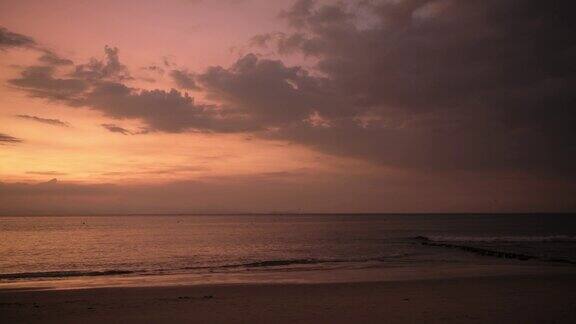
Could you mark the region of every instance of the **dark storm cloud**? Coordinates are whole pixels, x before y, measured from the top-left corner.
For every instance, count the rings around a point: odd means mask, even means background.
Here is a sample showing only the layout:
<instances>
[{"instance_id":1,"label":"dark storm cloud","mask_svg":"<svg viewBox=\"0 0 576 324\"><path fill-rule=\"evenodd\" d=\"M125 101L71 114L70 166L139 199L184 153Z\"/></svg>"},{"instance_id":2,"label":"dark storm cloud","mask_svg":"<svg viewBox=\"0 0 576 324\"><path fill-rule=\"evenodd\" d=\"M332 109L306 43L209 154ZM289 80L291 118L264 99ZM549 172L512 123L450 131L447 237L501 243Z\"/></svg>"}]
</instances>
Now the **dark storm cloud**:
<instances>
[{"instance_id":1,"label":"dark storm cloud","mask_svg":"<svg viewBox=\"0 0 576 324\"><path fill-rule=\"evenodd\" d=\"M476 103L491 107L507 105L524 106L532 101L521 98L530 90L535 90L538 97L565 90L573 68L574 42L567 36L573 28L562 6L544 4L539 1L415 1L405 1L374 3L368 5L374 21L368 27L360 28L354 22L356 11L342 13L346 8L341 5L328 5L310 9L309 1L305 1L307 10L297 10L298 5L285 15L291 24L298 24L306 34L305 40L293 43L294 50L319 57L318 68L350 95L358 96L358 104L400 107L404 110L415 112L459 108L470 111L470 106Z\"/></svg>"},{"instance_id":2,"label":"dark storm cloud","mask_svg":"<svg viewBox=\"0 0 576 324\"><path fill-rule=\"evenodd\" d=\"M259 59L253 54L248 54L237 61L234 65L227 69L222 67L211 67L204 73L198 75L197 80L207 93L209 97L225 104L231 106L256 120L263 126L279 126L294 122L299 122L306 118L312 111L318 109L328 114L338 113L346 103L346 98L337 98L334 89L331 89L326 79L312 76L305 70L299 67L287 67L280 60Z\"/></svg>"},{"instance_id":3,"label":"dark storm cloud","mask_svg":"<svg viewBox=\"0 0 576 324\"><path fill-rule=\"evenodd\" d=\"M62 121L58 119L52 119L39 117L35 116L25 115L16 115L16 117L23 119L30 120L38 122L55 126L64 127L70 127L70 124L66 122Z\"/></svg>"},{"instance_id":4,"label":"dark storm cloud","mask_svg":"<svg viewBox=\"0 0 576 324\"><path fill-rule=\"evenodd\" d=\"M315 108L325 115L331 110L334 115L345 117L330 128L317 128L293 124L280 130L276 136L295 140L329 152L367 158L387 164L420 168L478 169L511 168L576 173L572 162L576 157L575 111L576 43L570 35L575 28L568 2L554 3L530 0L449 1L406 0L402 1L368 1L344 4L314 5L314 1L299 1L280 16L297 29L292 33L274 33L261 36L253 43L264 45L274 44L279 53L296 53L315 57L317 70L329 80L335 94L351 101L353 105ZM369 128L356 122L367 116L371 119ZM352 113L357 117L347 118Z\"/></svg>"},{"instance_id":5,"label":"dark storm cloud","mask_svg":"<svg viewBox=\"0 0 576 324\"><path fill-rule=\"evenodd\" d=\"M0 50L4 50L9 48L24 47L30 48L36 46L34 39L28 36L12 32L3 27L0 26Z\"/></svg>"},{"instance_id":6,"label":"dark storm cloud","mask_svg":"<svg viewBox=\"0 0 576 324\"><path fill-rule=\"evenodd\" d=\"M7 144L14 144L24 142L20 139L6 134L0 133L0 145Z\"/></svg>"},{"instance_id":7,"label":"dark storm cloud","mask_svg":"<svg viewBox=\"0 0 576 324\"><path fill-rule=\"evenodd\" d=\"M123 135L131 135L132 133L132 132L126 129L121 127L114 124L101 124L101 126L111 132L115 133L119 133Z\"/></svg>"},{"instance_id":8,"label":"dark storm cloud","mask_svg":"<svg viewBox=\"0 0 576 324\"><path fill-rule=\"evenodd\" d=\"M175 83L178 87L178 88L190 90L200 90L194 79L194 74L191 73L185 70L173 70L169 73Z\"/></svg>"},{"instance_id":9,"label":"dark storm cloud","mask_svg":"<svg viewBox=\"0 0 576 324\"><path fill-rule=\"evenodd\" d=\"M315 0L299 0L294 3L292 7L288 10L283 10L279 16L283 18L286 18L293 27L301 27L304 23L305 19L310 15L313 8L315 4Z\"/></svg>"}]
</instances>

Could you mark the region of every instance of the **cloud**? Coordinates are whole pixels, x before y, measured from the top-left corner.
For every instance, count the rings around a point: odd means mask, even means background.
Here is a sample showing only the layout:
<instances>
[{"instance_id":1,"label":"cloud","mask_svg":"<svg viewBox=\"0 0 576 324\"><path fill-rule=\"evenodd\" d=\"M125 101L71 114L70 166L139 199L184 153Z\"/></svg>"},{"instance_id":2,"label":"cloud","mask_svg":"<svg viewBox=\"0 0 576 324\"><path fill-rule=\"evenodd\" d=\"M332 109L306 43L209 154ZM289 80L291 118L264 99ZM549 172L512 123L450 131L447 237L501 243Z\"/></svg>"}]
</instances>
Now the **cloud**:
<instances>
[{"instance_id":1,"label":"cloud","mask_svg":"<svg viewBox=\"0 0 576 324\"><path fill-rule=\"evenodd\" d=\"M300 27L304 24L305 18L311 15L311 12L315 4L315 0L299 0L295 1L291 8L287 10L283 10L279 15L279 17L287 19L293 27Z\"/></svg>"},{"instance_id":2,"label":"cloud","mask_svg":"<svg viewBox=\"0 0 576 324\"><path fill-rule=\"evenodd\" d=\"M55 126L64 127L70 127L70 124L66 122L62 121L58 119L53 119L43 118L35 116L25 115L16 115L16 117L23 119L30 120L38 122Z\"/></svg>"},{"instance_id":3,"label":"cloud","mask_svg":"<svg viewBox=\"0 0 576 324\"><path fill-rule=\"evenodd\" d=\"M151 130L145 127L141 127L139 130L135 131L124 128L115 124L107 123L104 124L101 124L102 127L109 131L113 133L119 133L123 135L135 135L148 134Z\"/></svg>"},{"instance_id":4,"label":"cloud","mask_svg":"<svg viewBox=\"0 0 576 324\"><path fill-rule=\"evenodd\" d=\"M120 62L119 55L119 51L117 47L113 47L105 46L104 50L106 56L104 61L92 58L89 63L77 65L72 75L77 78L91 80L99 80L104 79L121 81L126 80L131 80L132 78L126 66Z\"/></svg>"},{"instance_id":5,"label":"cloud","mask_svg":"<svg viewBox=\"0 0 576 324\"><path fill-rule=\"evenodd\" d=\"M140 68L147 71L155 72L161 75L162 75L165 73L164 69L157 65L151 65L147 66Z\"/></svg>"},{"instance_id":6,"label":"cloud","mask_svg":"<svg viewBox=\"0 0 576 324\"><path fill-rule=\"evenodd\" d=\"M210 4L210 2L217 3L221 3L229 5L237 5L245 3L251 0L211 0L213 1L209 1ZM187 0L188 3L196 5L201 4L205 2L204 0Z\"/></svg>"},{"instance_id":7,"label":"cloud","mask_svg":"<svg viewBox=\"0 0 576 324\"><path fill-rule=\"evenodd\" d=\"M132 89L121 83L103 82L94 86L93 90L85 94L76 104L89 107L100 112L109 117L120 119L137 119L143 121L149 130L154 131L173 132L196 131L221 132L235 132L247 129L250 125L231 115L227 116L219 112L215 106L195 103L193 98L186 94L173 89L169 91L161 90L150 90Z\"/></svg>"},{"instance_id":8,"label":"cloud","mask_svg":"<svg viewBox=\"0 0 576 324\"><path fill-rule=\"evenodd\" d=\"M6 134L0 133L0 145L7 144L14 144L23 142L21 139L14 137L11 136Z\"/></svg>"},{"instance_id":9,"label":"cloud","mask_svg":"<svg viewBox=\"0 0 576 324\"><path fill-rule=\"evenodd\" d=\"M59 56L50 49L36 42L32 37L25 35L12 32L0 26L0 50L5 50L9 48L24 48L33 50L42 53L38 60L42 63L54 66L72 65L73 61Z\"/></svg>"},{"instance_id":10,"label":"cloud","mask_svg":"<svg viewBox=\"0 0 576 324\"><path fill-rule=\"evenodd\" d=\"M59 78L54 76L55 72L55 68L51 66L30 66L23 70L19 78L8 80L9 84L19 87L27 91L31 96L53 100L58 100L71 101L88 89L88 84L85 80L72 78Z\"/></svg>"},{"instance_id":11,"label":"cloud","mask_svg":"<svg viewBox=\"0 0 576 324\"><path fill-rule=\"evenodd\" d=\"M55 177L49 181L31 184L25 183L4 183L0 182L0 191L3 195L5 194L4 198L12 197L13 198L21 195L33 197L34 196L45 196L62 195L62 197L80 196L96 194L103 194L108 192L116 186L108 184L93 184L87 185L72 183L61 183Z\"/></svg>"},{"instance_id":12,"label":"cloud","mask_svg":"<svg viewBox=\"0 0 576 324\"><path fill-rule=\"evenodd\" d=\"M126 129L121 127L114 124L101 124L101 126L111 132L115 133L119 133L123 135L132 135L132 132Z\"/></svg>"},{"instance_id":13,"label":"cloud","mask_svg":"<svg viewBox=\"0 0 576 324\"><path fill-rule=\"evenodd\" d=\"M295 31L288 33L270 33L262 35L252 42L257 45L275 47L280 54L297 54L314 59L316 75L325 76L331 92L322 92L347 103L343 105L326 106L316 103L314 109L324 116L337 118L332 127L321 129L293 123L280 128L274 137L293 140L332 153L369 159L383 164L416 169L437 170L441 169L462 170L503 169L553 173L576 176L576 169L571 162L576 156L576 132L573 125L576 120L576 111L570 108L576 101L576 95L572 89L576 81L576 74L572 68L576 43L568 34L575 27L567 4L557 6L538 1L494 1L407 0L403 1L371 1L316 5L315 1L297 1L294 6L280 15ZM222 98L236 94L235 90L216 85ZM359 123L365 116L372 116L370 124Z\"/></svg>"},{"instance_id":14,"label":"cloud","mask_svg":"<svg viewBox=\"0 0 576 324\"><path fill-rule=\"evenodd\" d=\"M119 171L107 172L100 174L107 176L120 176L124 177L129 176L155 175L164 174L171 175L185 173L206 171L210 171L211 169L205 166L171 166L173 167L161 168L157 168L147 169L135 171Z\"/></svg>"},{"instance_id":15,"label":"cloud","mask_svg":"<svg viewBox=\"0 0 576 324\"><path fill-rule=\"evenodd\" d=\"M279 60L260 60L253 54L247 55L239 60L230 68L212 67L203 73L195 75L183 70L173 70L171 74L182 87L200 89L196 82L204 87L208 97L219 102L218 105L196 103L192 97L185 93L172 89L168 91L160 89L150 90L129 87L125 82L124 72L128 72L117 56L118 51L105 47L109 58L107 63L93 60L89 63L75 66L73 73L66 76L58 76L58 72L54 66L30 66L23 70L19 78L11 79L9 83L26 91L32 96L60 101L73 107L88 107L116 119L136 119L142 121L150 131L176 132L193 131L225 133L259 131L288 122L298 122L309 117L315 107L319 107L323 116L330 116L331 110L321 108L342 106L345 100L328 95L331 90L325 87L325 79L309 76L307 71L298 67L287 67Z\"/></svg>"},{"instance_id":16,"label":"cloud","mask_svg":"<svg viewBox=\"0 0 576 324\"><path fill-rule=\"evenodd\" d=\"M26 174L38 175L55 176L60 176L67 175L67 173L60 172L54 171L27 171Z\"/></svg>"},{"instance_id":17,"label":"cloud","mask_svg":"<svg viewBox=\"0 0 576 324\"><path fill-rule=\"evenodd\" d=\"M178 87L182 89L193 90L200 90L200 89L197 85L194 79L194 74L187 72L189 71L181 70L171 70L170 75Z\"/></svg>"},{"instance_id":18,"label":"cloud","mask_svg":"<svg viewBox=\"0 0 576 324\"><path fill-rule=\"evenodd\" d=\"M225 111L214 105L195 103L194 99L187 94L173 89L168 91L159 89L149 90L130 87L124 83L131 79L125 66L119 61L117 49L105 47L108 58L106 63L94 59L89 63L75 66L73 73L65 77L59 77L55 66L29 66L22 71L20 77L7 81L12 85L20 88L35 97L58 101L73 107L87 107L100 112L106 116L118 119L137 119L146 124L147 131L179 132L189 131L212 132L238 132L254 130L258 127L248 118L234 111Z\"/></svg>"},{"instance_id":19,"label":"cloud","mask_svg":"<svg viewBox=\"0 0 576 324\"><path fill-rule=\"evenodd\" d=\"M87 107L115 119L138 119L152 131L175 132L251 132L260 137L293 141L327 153L369 160L381 165L426 172L462 171L497 172L504 170L549 175L576 176L576 168L571 162L576 159L576 113L574 109L576 76L573 68L575 41L570 36L575 27L567 4L551 4L541 1L488 0L484 1L407 0L403 1L356 1L325 4L300 0L279 15L291 29L280 33L271 31L252 40L254 44L274 47L280 55L295 55L307 58L310 68L288 65L279 59L261 58L254 54L245 55L229 67L213 66L199 73L176 69L172 76L182 88L200 88L213 104L198 103L187 94L176 90L130 88L128 70L119 60L117 48L105 47L106 60L80 65L67 78L59 77L48 67L29 67L20 78L9 81L35 96L61 100L73 107Z\"/></svg>"},{"instance_id":20,"label":"cloud","mask_svg":"<svg viewBox=\"0 0 576 324\"><path fill-rule=\"evenodd\" d=\"M321 175L308 172L287 173L283 172L269 172L234 176L205 178L195 181L182 181L157 184L94 184L52 180L40 183L0 183L0 214L7 215L29 214L106 213L112 214L137 213L270 212L278 210L304 212L484 212L506 211L526 212L543 211L572 211L576 206L573 198L576 191L573 183L507 176L503 177L488 177L468 174L436 175L424 174L401 176L343 176ZM146 177L144 173L137 177Z\"/></svg>"},{"instance_id":21,"label":"cloud","mask_svg":"<svg viewBox=\"0 0 576 324\"><path fill-rule=\"evenodd\" d=\"M59 66L73 65L73 61L69 59L63 58L51 51L45 50L43 55L39 58L39 61L50 65Z\"/></svg>"},{"instance_id":22,"label":"cloud","mask_svg":"<svg viewBox=\"0 0 576 324\"><path fill-rule=\"evenodd\" d=\"M0 50L4 50L10 48L14 48L18 47L29 48L36 46L34 39L28 36L12 32L3 27L0 27Z\"/></svg>"},{"instance_id":23,"label":"cloud","mask_svg":"<svg viewBox=\"0 0 576 324\"><path fill-rule=\"evenodd\" d=\"M243 113L256 121L264 127L277 126L306 119L315 110L319 110L326 115L337 115L347 103L345 98L341 98L330 86L329 80L323 78L311 76L306 70L300 67L288 67L280 60L260 59L255 54L248 54L240 59L229 68L217 67L212 67L203 73L197 75L196 79L210 98Z\"/></svg>"}]
</instances>

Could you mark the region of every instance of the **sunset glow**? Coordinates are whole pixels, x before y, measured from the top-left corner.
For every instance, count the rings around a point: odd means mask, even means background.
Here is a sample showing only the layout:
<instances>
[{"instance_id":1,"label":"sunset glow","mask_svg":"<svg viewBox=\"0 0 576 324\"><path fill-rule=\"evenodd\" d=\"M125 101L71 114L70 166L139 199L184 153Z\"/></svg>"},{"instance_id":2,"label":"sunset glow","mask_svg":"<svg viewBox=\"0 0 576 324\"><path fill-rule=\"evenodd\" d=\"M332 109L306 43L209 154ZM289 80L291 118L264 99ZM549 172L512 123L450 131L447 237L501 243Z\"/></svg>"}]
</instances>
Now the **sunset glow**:
<instances>
[{"instance_id":1,"label":"sunset glow","mask_svg":"<svg viewBox=\"0 0 576 324\"><path fill-rule=\"evenodd\" d=\"M0 1L0 213L51 213L79 211L102 213L130 213L150 209L156 212L186 211L399 212L506 212L569 211L575 208L573 109L564 107L575 99L567 80L572 77L556 68L570 57L569 44L561 39L548 46L555 63L535 68L547 50L530 55L510 24L533 18L521 16L513 8L491 2L463 4L456 1L265 1L261 0L79 1L22 1ZM543 30L527 30L536 48L548 42ZM473 45L498 41L500 52ZM567 27L560 24L546 27L551 31Z\"/></svg>"}]
</instances>

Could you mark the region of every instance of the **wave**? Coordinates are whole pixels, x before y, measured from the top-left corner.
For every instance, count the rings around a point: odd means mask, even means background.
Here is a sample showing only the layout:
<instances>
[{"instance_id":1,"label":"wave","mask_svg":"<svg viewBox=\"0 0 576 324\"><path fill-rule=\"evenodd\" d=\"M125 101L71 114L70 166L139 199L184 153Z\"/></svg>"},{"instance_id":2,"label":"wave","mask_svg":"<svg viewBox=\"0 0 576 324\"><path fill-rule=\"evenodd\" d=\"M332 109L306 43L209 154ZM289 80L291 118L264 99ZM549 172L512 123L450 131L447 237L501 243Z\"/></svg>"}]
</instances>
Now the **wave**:
<instances>
[{"instance_id":1,"label":"wave","mask_svg":"<svg viewBox=\"0 0 576 324\"><path fill-rule=\"evenodd\" d=\"M178 268L150 269L148 270L118 270L96 271L58 271L36 272L28 272L0 274L0 280L34 279L35 278L61 278L91 276L106 276L132 274L153 275L161 273L179 272L183 270L200 270L217 271L221 270L234 269L242 270L247 269L267 269L265 268L277 269L288 266L309 265L337 263L351 263L382 262L391 259L408 256L408 254L393 255L371 258L339 259L315 259L311 258L305 259L286 259L264 260L251 262L206 266L193 266ZM281 270L288 270L286 267Z\"/></svg>"},{"instance_id":2,"label":"wave","mask_svg":"<svg viewBox=\"0 0 576 324\"><path fill-rule=\"evenodd\" d=\"M248 268L272 267L292 265L300 265L315 264L333 262L346 262L342 260L330 260L308 259L287 259L285 260L270 260L241 264L240 266Z\"/></svg>"},{"instance_id":3,"label":"wave","mask_svg":"<svg viewBox=\"0 0 576 324\"><path fill-rule=\"evenodd\" d=\"M187 267L181 269L183 270L210 269L220 269L243 268L267 268L297 265L327 264L334 263L355 263L376 262L380 262L392 259L405 257L411 254L397 254L399 255L394 255L371 258L362 258L340 259L316 259L312 258L304 259L286 259L266 260L253 262L229 264L214 266L209 266Z\"/></svg>"},{"instance_id":4,"label":"wave","mask_svg":"<svg viewBox=\"0 0 576 324\"><path fill-rule=\"evenodd\" d=\"M418 236L414 238L421 241L438 242L460 242L491 243L519 243L523 242L548 243L546 242L555 243L576 243L576 236L560 235L552 235L548 236L500 236L478 237L456 236Z\"/></svg>"},{"instance_id":5,"label":"wave","mask_svg":"<svg viewBox=\"0 0 576 324\"><path fill-rule=\"evenodd\" d=\"M0 274L0 279L17 279L40 278L56 278L71 277L94 276L121 275L134 273L136 271L118 270L109 270L105 271L59 271L37 272L11 273L4 274Z\"/></svg>"},{"instance_id":6,"label":"wave","mask_svg":"<svg viewBox=\"0 0 576 324\"><path fill-rule=\"evenodd\" d=\"M338 260L327 261L323 261L315 259L288 259L284 260L269 260L254 262L247 263L227 264L215 266L204 266L188 267L182 268L183 270L216 269L244 268L275 267L293 265L299 265L314 264L332 262L343 262Z\"/></svg>"},{"instance_id":7,"label":"wave","mask_svg":"<svg viewBox=\"0 0 576 324\"><path fill-rule=\"evenodd\" d=\"M448 243L445 242L451 242L446 240L442 241L434 240L424 236L419 236L414 238L415 240L420 241L421 245L456 249L472 253L479 255L510 259L514 259L523 261L530 260L550 262L555 262L576 265L576 260L557 258L552 258L543 256L533 255L504 251L490 248L478 247L467 245ZM500 240L498 241L490 240L492 241L466 240L460 240L459 243L482 242L551 242L549 241L543 241L539 240L535 241L504 241Z\"/></svg>"}]
</instances>

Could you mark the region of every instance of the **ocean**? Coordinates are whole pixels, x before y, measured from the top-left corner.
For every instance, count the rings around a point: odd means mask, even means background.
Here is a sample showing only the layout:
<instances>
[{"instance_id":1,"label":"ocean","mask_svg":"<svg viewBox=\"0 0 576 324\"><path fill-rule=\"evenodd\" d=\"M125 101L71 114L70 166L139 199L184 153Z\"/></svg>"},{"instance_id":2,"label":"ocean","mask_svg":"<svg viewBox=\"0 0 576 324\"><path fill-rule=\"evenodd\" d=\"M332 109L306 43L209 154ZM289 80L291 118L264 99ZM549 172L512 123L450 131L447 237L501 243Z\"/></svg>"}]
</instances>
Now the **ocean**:
<instances>
[{"instance_id":1,"label":"ocean","mask_svg":"<svg viewBox=\"0 0 576 324\"><path fill-rule=\"evenodd\" d=\"M572 272L576 271L576 217L572 215L544 214L430 214L408 215L378 214L360 215L193 215L0 217L0 288L37 288L58 289L113 286L277 282L315 282L396 280L526 273L547 271Z\"/></svg>"}]
</instances>

